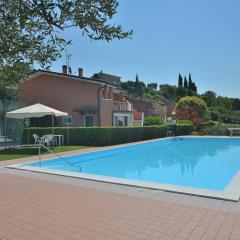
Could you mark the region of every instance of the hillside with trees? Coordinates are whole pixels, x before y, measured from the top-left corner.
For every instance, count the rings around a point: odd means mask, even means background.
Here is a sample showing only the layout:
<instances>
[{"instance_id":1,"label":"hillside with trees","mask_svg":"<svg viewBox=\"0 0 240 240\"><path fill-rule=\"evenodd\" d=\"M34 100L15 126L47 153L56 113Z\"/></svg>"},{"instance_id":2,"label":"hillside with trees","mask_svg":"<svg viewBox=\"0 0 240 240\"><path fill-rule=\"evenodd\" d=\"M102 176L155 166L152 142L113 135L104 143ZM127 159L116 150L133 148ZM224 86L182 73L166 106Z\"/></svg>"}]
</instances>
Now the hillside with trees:
<instances>
[{"instance_id":1,"label":"hillside with trees","mask_svg":"<svg viewBox=\"0 0 240 240\"><path fill-rule=\"evenodd\" d=\"M162 84L158 85L157 83L149 83L147 84L140 80L139 76L137 74L134 81L132 80L121 83L122 88L134 97L145 97L153 100L162 101L172 100L178 102L182 98L188 96L195 96L200 98L206 102L207 109L206 113L204 117L204 121L211 121L227 123L236 124L240 124L240 98L234 98L217 95L218 94L212 91L208 91L202 94L198 94L197 84L193 81L191 73L187 77L180 74L176 80L177 85Z\"/></svg>"}]
</instances>

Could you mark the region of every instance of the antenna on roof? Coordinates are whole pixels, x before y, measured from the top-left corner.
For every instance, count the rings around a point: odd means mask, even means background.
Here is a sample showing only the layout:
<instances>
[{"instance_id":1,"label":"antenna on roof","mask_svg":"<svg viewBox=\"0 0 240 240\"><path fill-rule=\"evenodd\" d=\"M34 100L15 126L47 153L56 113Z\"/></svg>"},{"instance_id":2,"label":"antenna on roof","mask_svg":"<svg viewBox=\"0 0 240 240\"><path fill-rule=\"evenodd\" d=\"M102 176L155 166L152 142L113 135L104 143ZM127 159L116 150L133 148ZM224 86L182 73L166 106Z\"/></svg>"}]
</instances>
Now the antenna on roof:
<instances>
[{"instance_id":1,"label":"antenna on roof","mask_svg":"<svg viewBox=\"0 0 240 240\"><path fill-rule=\"evenodd\" d=\"M71 75L72 73L72 71L70 66L70 62L72 55L73 54L69 54L67 48L65 52L66 56L65 54L66 58L67 72L67 73Z\"/></svg>"}]
</instances>

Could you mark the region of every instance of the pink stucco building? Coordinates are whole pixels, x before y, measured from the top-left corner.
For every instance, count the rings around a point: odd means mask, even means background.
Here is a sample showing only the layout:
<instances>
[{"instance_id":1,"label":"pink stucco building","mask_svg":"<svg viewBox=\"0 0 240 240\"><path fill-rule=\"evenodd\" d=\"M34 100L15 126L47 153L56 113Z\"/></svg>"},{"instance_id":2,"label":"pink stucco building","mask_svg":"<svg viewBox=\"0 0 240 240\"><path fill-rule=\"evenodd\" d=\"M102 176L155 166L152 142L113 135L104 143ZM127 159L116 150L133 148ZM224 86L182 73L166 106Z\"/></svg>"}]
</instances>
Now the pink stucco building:
<instances>
[{"instance_id":1,"label":"pink stucco building","mask_svg":"<svg viewBox=\"0 0 240 240\"><path fill-rule=\"evenodd\" d=\"M124 97L124 92L117 83L119 77L101 73L93 75L95 77L88 78L83 76L83 71L80 67L77 75L69 75L67 72L67 68L64 64L62 73L40 70L36 71L27 79L19 85L19 100L26 103L28 105L39 103L64 111L70 114L69 123L73 126L131 126L133 122L133 111L132 104ZM62 125L66 124L66 119L58 119L58 124Z\"/></svg>"}]
</instances>

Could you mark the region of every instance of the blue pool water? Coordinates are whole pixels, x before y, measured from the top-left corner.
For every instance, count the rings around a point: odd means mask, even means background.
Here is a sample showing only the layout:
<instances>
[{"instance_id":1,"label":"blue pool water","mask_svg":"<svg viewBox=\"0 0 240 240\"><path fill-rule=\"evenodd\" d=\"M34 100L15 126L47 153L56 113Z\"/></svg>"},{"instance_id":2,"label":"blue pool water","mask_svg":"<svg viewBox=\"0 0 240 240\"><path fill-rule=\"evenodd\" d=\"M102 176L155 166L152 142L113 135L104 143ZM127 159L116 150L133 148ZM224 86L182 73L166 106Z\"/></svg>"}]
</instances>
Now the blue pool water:
<instances>
[{"instance_id":1,"label":"blue pool water","mask_svg":"<svg viewBox=\"0 0 240 240\"><path fill-rule=\"evenodd\" d=\"M240 168L240 139L200 138L184 138L174 141L171 139L151 142L108 150L65 157L70 164L59 158L48 160L42 162L42 168L84 173L121 178L168 184L223 191ZM24 164L26 165L39 167L39 162Z\"/></svg>"}]
</instances>

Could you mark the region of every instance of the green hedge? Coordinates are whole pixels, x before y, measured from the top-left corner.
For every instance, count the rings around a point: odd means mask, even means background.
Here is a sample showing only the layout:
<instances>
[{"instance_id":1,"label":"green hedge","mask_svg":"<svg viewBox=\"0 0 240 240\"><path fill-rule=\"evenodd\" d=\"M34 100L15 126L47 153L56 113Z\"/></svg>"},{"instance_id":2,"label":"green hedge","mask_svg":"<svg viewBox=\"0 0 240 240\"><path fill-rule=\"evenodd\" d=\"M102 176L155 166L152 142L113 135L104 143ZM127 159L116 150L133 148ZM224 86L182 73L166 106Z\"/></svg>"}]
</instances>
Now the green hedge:
<instances>
[{"instance_id":1,"label":"green hedge","mask_svg":"<svg viewBox=\"0 0 240 240\"><path fill-rule=\"evenodd\" d=\"M146 116L144 119L144 124L142 125L146 126L150 126L163 125L164 123L164 121L159 117L161 116Z\"/></svg>"},{"instance_id":2,"label":"green hedge","mask_svg":"<svg viewBox=\"0 0 240 240\"><path fill-rule=\"evenodd\" d=\"M169 126L169 130L173 130L176 135L179 136L185 135L189 135L193 132L195 127L194 126L193 124L176 124L178 125Z\"/></svg>"},{"instance_id":3,"label":"green hedge","mask_svg":"<svg viewBox=\"0 0 240 240\"><path fill-rule=\"evenodd\" d=\"M142 127L100 127L102 128L96 127L87 128L77 127L69 127L69 144L72 145L100 146L103 146L119 144L132 142L165 137L166 137L169 127L165 125L160 126ZM52 133L52 128L29 128L30 143L33 143L33 134L36 134L40 136L47 134ZM192 131L192 127L188 124L183 125L179 125L175 126L176 131L177 135L189 135ZM65 140L65 144L67 144L67 128L65 127L63 128L57 127L53 129L55 134L64 135ZM28 131L26 128L24 131L22 142L27 144L28 135Z\"/></svg>"}]
</instances>

